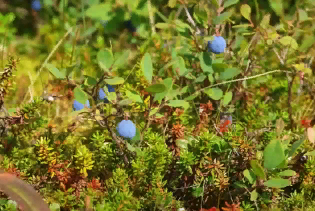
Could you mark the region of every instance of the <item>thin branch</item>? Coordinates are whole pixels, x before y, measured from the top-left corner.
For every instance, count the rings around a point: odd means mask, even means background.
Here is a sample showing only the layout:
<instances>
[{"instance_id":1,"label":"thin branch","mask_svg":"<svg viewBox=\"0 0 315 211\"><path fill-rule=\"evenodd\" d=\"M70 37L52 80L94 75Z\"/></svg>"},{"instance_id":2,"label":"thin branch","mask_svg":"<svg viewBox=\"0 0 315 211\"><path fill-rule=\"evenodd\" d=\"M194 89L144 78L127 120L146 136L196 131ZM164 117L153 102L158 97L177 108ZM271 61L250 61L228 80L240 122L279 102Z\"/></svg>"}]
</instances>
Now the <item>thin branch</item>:
<instances>
[{"instance_id":1,"label":"thin branch","mask_svg":"<svg viewBox=\"0 0 315 211\"><path fill-rule=\"evenodd\" d=\"M151 0L148 0L148 9L150 22L151 26L152 34L153 36L156 32L155 26L154 15L152 8Z\"/></svg>"},{"instance_id":2,"label":"thin branch","mask_svg":"<svg viewBox=\"0 0 315 211\"><path fill-rule=\"evenodd\" d=\"M142 143L144 135L144 132L149 128L152 121L150 117L151 108L151 104L154 104L152 103L154 102L150 103L150 106L148 114L148 120L145 125L141 132L140 136L140 140L139 145ZM156 112L157 113L165 106L165 102L164 102L160 104Z\"/></svg>"},{"instance_id":3,"label":"thin branch","mask_svg":"<svg viewBox=\"0 0 315 211\"><path fill-rule=\"evenodd\" d=\"M186 6L183 1L180 0L181 3L184 8L184 10L185 10L188 22L190 22L196 30L196 34L201 34L201 32L199 28L197 26L195 22L191 16Z\"/></svg>"},{"instance_id":4,"label":"thin branch","mask_svg":"<svg viewBox=\"0 0 315 211\"><path fill-rule=\"evenodd\" d=\"M291 106L292 98L292 88L295 76L297 75L295 74L294 73L290 82L288 73L285 75L287 75L288 85L288 97L287 101L288 105L288 110L290 122L290 125L291 131L294 127L294 123L292 111L292 104Z\"/></svg>"},{"instance_id":5,"label":"thin branch","mask_svg":"<svg viewBox=\"0 0 315 211\"><path fill-rule=\"evenodd\" d=\"M243 81L251 79L260 77L266 75L271 74L277 72L281 72L281 70L274 70L272 71L271 71L264 73L249 77L241 78L242 79L237 79L226 81L219 83L208 86L199 90L197 90L197 92L204 91L206 89L217 86L221 85L235 82L239 81Z\"/></svg>"},{"instance_id":6,"label":"thin branch","mask_svg":"<svg viewBox=\"0 0 315 211\"><path fill-rule=\"evenodd\" d=\"M42 64L35 78L31 83L29 86L30 87L32 87L36 81L40 74L42 70L59 47L70 33L72 32L73 28L72 26L63 37L63 38L59 40L59 41L55 46L48 56ZM23 100L23 102L24 102L27 96L28 92L27 92Z\"/></svg>"}]
</instances>

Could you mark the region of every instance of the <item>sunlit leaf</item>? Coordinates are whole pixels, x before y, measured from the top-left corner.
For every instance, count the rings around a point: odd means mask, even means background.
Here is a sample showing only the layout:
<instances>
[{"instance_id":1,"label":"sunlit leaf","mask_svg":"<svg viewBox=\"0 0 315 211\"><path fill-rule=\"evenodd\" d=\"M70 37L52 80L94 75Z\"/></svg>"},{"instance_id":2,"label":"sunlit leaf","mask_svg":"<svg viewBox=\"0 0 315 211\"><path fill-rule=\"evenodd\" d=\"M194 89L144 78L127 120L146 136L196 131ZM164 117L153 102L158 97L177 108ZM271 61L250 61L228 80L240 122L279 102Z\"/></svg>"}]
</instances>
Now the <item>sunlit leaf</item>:
<instances>
[{"instance_id":1,"label":"sunlit leaf","mask_svg":"<svg viewBox=\"0 0 315 211\"><path fill-rule=\"evenodd\" d=\"M222 23L230 18L232 14L232 12L225 12L221 14L220 15L215 17L213 21L214 24L222 24Z\"/></svg>"},{"instance_id":2,"label":"sunlit leaf","mask_svg":"<svg viewBox=\"0 0 315 211\"><path fill-rule=\"evenodd\" d=\"M115 77L111 79L105 79L105 82L108 84L112 85L123 84L124 82L124 78L119 77Z\"/></svg>"},{"instance_id":3,"label":"sunlit leaf","mask_svg":"<svg viewBox=\"0 0 315 211\"><path fill-rule=\"evenodd\" d=\"M260 164L259 164L257 160L251 160L250 163L251 166L253 171L254 172L256 176L260 177L261 179L265 179L265 175L264 170Z\"/></svg>"},{"instance_id":4,"label":"sunlit leaf","mask_svg":"<svg viewBox=\"0 0 315 211\"><path fill-rule=\"evenodd\" d=\"M251 7L247 4L243 4L240 9L240 11L243 17L247 19L247 20L251 20L251 16L250 18L251 12Z\"/></svg>"},{"instance_id":5,"label":"sunlit leaf","mask_svg":"<svg viewBox=\"0 0 315 211\"><path fill-rule=\"evenodd\" d=\"M144 89L147 90L145 91L152 93L161 93L165 91L166 91L167 87L163 84L155 84L150 86Z\"/></svg>"},{"instance_id":6,"label":"sunlit leaf","mask_svg":"<svg viewBox=\"0 0 315 211\"><path fill-rule=\"evenodd\" d=\"M76 100L80 103L85 104L88 99L88 95L79 87L77 87L73 90L74 92L74 96Z\"/></svg>"},{"instance_id":7,"label":"sunlit leaf","mask_svg":"<svg viewBox=\"0 0 315 211\"><path fill-rule=\"evenodd\" d=\"M97 55L98 63L101 68L102 69L106 71L109 71L109 69L112 65L114 61L113 54L107 49L102 49L104 50L100 50Z\"/></svg>"},{"instance_id":8,"label":"sunlit leaf","mask_svg":"<svg viewBox=\"0 0 315 211\"><path fill-rule=\"evenodd\" d=\"M49 63L48 62L45 66L56 78L60 79L64 79L66 76L64 72L59 71L59 69L58 69L53 65Z\"/></svg>"},{"instance_id":9,"label":"sunlit leaf","mask_svg":"<svg viewBox=\"0 0 315 211\"><path fill-rule=\"evenodd\" d=\"M214 100L220 100L223 96L223 91L219 88L209 88L205 90L205 92L208 96Z\"/></svg>"},{"instance_id":10,"label":"sunlit leaf","mask_svg":"<svg viewBox=\"0 0 315 211\"><path fill-rule=\"evenodd\" d=\"M142 59L141 64L141 68L143 73L145 77L149 82L150 83L152 82L153 72L153 67L151 57L149 53L146 53Z\"/></svg>"},{"instance_id":11,"label":"sunlit leaf","mask_svg":"<svg viewBox=\"0 0 315 211\"><path fill-rule=\"evenodd\" d=\"M232 99L233 94L232 93L230 90L229 92L225 93L223 100L223 105L225 106L229 104Z\"/></svg>"},{"instance_id":12,"label":"sunlit leaf","mask_svg":"<svg viewBox=\"0 0 315 211\"><path fill-rule=\"evenodd\" d=\"M287 170L280 172L279 175L282 176L292 176L296 175L296 172L292 170Z\"/></svg>"},{"instance_id":13,"label":"sunlit leaf","mask_svg":"<svg viewBox=\"0 0 315 211\"><path fill-rule=\"evenodd\" d=\"M264 183L265 186L273 188L283 188L291 185L290 181L288 179L274 178L275 179L271 179L265 182Z\"/></svg>"},{"instance_id":14,"label":"sunlit leaf","mask_svg":"<svg viewBox=\"0 0 315 211\"><path fill-rule=\"evenodd\" d=\"M271 141L266 147L264 151L264 167L268 169L272 169L278 166L282 163L285 158L284 150L280 141L276 139L277 140L271 140Z\"/></svg>"}]
</instances>

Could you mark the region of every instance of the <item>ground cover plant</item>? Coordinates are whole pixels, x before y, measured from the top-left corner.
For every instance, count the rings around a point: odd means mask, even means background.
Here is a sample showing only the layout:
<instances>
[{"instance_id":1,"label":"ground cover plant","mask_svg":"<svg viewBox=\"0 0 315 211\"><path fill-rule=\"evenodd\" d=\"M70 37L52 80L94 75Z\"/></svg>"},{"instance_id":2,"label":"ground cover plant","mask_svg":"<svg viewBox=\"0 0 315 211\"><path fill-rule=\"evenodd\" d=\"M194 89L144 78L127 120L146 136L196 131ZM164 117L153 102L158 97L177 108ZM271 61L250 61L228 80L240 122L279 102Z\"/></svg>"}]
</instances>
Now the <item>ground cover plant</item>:
<instances>
[{"instance_id":1,"label":"ground cover plant","mask_svg":"<svg viewBox=\"0 0 315 211\"><path fill-rule=\"evenodd\" d=\"M0 185L0 210L41 210L62 211L79 210L94 211L128 210L195 211L314 210L315 138L315 86L314 82L315 2L311 0L274 1L256 0L251 1L229 0L105 0L74 1L66 0L52 0L16 1L2 0L0 4Z\"/></svg>"}]
</instances>

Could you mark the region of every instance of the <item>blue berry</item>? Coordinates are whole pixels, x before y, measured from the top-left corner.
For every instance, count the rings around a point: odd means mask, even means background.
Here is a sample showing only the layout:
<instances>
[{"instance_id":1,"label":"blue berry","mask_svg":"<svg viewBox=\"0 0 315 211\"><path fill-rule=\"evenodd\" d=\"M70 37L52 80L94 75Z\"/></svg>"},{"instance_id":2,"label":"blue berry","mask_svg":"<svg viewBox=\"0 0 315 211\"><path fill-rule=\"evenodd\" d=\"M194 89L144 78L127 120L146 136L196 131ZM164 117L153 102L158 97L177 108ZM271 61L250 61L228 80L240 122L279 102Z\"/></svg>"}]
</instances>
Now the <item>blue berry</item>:
<instances>
[{"instance_id":1,"label":"blue berry","mask_svg":"<svg viewBox=\"0 0 315 211\"><path fill-rule=\"evenodd\" d=\"M125 138L127 138L132 139L136 134L136 127L134 123L130 120L122 120L118 125L116 129L118 130L119 135Z\"/></svg>"},{"instance_id":2,"label":"blue berry","mask_svg":"<svg viewBox=\"0 0 315 211\"><path fill-rule=\"evenodd\" d=\"M81 103L75 100L74 99L73 106L73 110L76 111L82 110L85 106L86 107L90 108L89 100L87 100L85 105L84 105Z\"/></svg>"},{"instance_id":3,"label":"blue berry","mask_svg":"<svg viewBox=\"0 0 315 211\"><path fill-rule=\"evenodd\" d=\"M131 32L136 32L137 30L135 26L133 24L131 20L126 21L124 23L124 27L130 31Z\"/></svg>"},{"instance_id":4,"label":"blue berry","mask_svg":"<svg viewBox=\"0 0 315 211\"><path fill-rule=\"evenodd\" d=\"M99 91L98 95L98 99L100 100L104 100L105 103L108 103L109 102L105 93L103 89L101 88ZM111 92L115 92L114 86L113 88L111 85L107 85L108 91Z\"/></svg>"},{"instance_id":5,"label":"blue berry","mask_svg":"<svg viewBox=\"0 0 315 211\"><path fill-rule=\"evenodd\" d=\"M41 4L39 0L33 0L31 4L32 9L36 11L39 11L41 8Z\"/></svg>"},{"instance_id":6,"label":"blue berry","mask_svg":"<svg viewBox=\"0 0 315 211\"><path fill-rule=\"evenodd\" d=\"M213 41L208 41L208 47L209 51L211 51L216 54L218 54L223 53L225 48L226 48L226 42L223 37L219 36L215 36Z\"/></svg>"}]
</instances>

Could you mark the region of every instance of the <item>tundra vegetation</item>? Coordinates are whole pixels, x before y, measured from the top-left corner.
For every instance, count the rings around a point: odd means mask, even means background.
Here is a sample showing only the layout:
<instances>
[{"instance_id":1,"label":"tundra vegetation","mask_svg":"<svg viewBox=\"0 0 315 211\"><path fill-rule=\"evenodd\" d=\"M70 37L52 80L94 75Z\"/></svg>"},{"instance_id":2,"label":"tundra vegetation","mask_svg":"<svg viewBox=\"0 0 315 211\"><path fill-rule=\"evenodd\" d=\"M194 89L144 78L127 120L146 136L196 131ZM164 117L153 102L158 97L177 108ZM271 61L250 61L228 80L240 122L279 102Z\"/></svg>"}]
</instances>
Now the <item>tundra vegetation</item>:
<instances>
[{"instance_id":1,"label":"tundra vegetation","mask_svg":"<svg viewBox=\"0 0 315 211\"><path fill-rule=\"evenodd\" d=\"M148 211L261 211L266 210L309 211L314 210L315 164L315 82L315 0L255 0L251 1L229 0L57 0L1 0L0 8L0 210L13 211L113 211L141 210Z\"/></svg>"}]
</instances>

